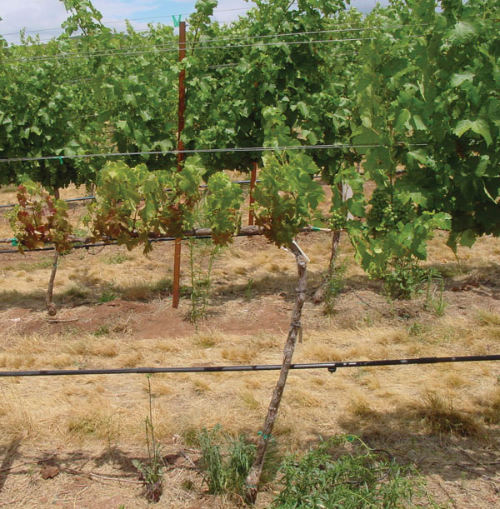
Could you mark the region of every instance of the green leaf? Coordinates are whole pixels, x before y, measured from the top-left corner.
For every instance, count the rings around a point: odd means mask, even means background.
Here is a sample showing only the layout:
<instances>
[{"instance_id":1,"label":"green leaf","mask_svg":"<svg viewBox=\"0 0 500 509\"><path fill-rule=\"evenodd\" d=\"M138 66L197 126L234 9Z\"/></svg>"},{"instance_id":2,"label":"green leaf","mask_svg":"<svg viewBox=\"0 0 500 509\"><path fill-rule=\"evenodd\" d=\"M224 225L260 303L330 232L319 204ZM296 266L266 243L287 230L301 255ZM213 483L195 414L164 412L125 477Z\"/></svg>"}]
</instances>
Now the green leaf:
<instances>
[{"instance_id":1,"label":"green leaf","mask_svg":"<svg viewBox=\"0 0 500 509\"><path fill-rule=\"evenodd\" d=\"M450 33L450 40L452 43L459 44L463 43L475 35L476 30L473 24L465 21L458 21Z\"/></svg>"},{"instance_id":2,"label":"green leaf","mask_svg":"<svg viewBox=\"0 0 500 509\"><path fill-rule=\"evenodd\" d=\"M488 146L493 142L488 124L484 119L478 119L474 121L468 120L463 120L459 122L453 131L457 136L462 137L467 131L471 130L476 133L482 136L485 140Z\"/></svg>"},{"instance_id":3,"label":"green leaf","mask_svg":"<svg viewBox=\"0 0 500 509\"><path fill-rule=\"evenodd\" d=\"M409 122L411 118L411 114L409 110L405 109L403 109L398 116L395 126L395 127L398 131L402 132L406 129L407 130L411 130L411 126Z\"/></svg>"},{"instance_id":4,"label":"green leaf","mask_svg":"<svg viewBox=\"0 0 500 509\"><path fill-rule=\"evenodd\" d=\"M158 144L160 147L162 151L166 152L172 150L173 146L172 142L170 140L166 139L161 141Z\"/></svg>"},{"instance_id":5,"label":"green leaf","mask_svg":"<svg viewBox=\"0 0 500 509\"><path fill-rule=\"evenodd\" d=\"M456 87L460 86L463 82L468 81L473 81L475 74L471 72L466 72L464 73L458 73L453 75L451 79L451 85L452 87Z\"/></svg>"},{"instance_id":6,"label":"green leaf","mask_svg":"<svg viewBox=\"0 0 500 509\"><path fill-rule=\"evenodd\" d=\"M412 150L408 152L408 158L411 159L418 161L419 163L426 164L428 161L428 156L427 152L423 149L419 149L415 150Z\"/></svg>"},{"instance_id":7,"label":"green leaf","mask_svg":"<svg viewBox=\"0 0 500 509\"><path fill-rule=\"evenodd\" d=\"M427 128L426 126L419 115L413 115L413 121L417 130L426 130Z\"/></svg>"},{"instance_id":8,"label":"green leaf","mask_svg":"<svg viewBox=\"0 0 500 509\"><path fill-rule=\"evenodd\" d=\"M300 102L296 105L301 114L304 118L307 118L309 115L309 109L307 105L303 102Z\"/></svg>"},{"instance_id":9,"label":"green leaf","mask_svg":"<svg viewBox=\"0 0 500 509\"><path fill-rule=\"evenodd\" d=\"M483 179L483 185L484 191L485 193L492 202L493 202L496 206L497 202L493 197L488 190L486 186L486 184Z\"/></svg>"},{"instance_id":10,"label":"green leaf","mask_svg":"<svg viewBox=\"0 0 500 509\"><path fill-rule=\"evenodd\" d=\"M469 248L473 246L476 240L476 236L474 232L471 230L467 230L461 234L460 239L460 244L464 246Z\"/></svg>"},{"instance_id":11,"label":"green leaf","mask_svg":"<svg viewBox=\"0 0 500 509\"><path fill-rule=\"evenodd\" d=\"M307 137L307 138L311 145L316 145L318 141L318 140L314 132L310 131Z\"/></svg>"}]
</instances>

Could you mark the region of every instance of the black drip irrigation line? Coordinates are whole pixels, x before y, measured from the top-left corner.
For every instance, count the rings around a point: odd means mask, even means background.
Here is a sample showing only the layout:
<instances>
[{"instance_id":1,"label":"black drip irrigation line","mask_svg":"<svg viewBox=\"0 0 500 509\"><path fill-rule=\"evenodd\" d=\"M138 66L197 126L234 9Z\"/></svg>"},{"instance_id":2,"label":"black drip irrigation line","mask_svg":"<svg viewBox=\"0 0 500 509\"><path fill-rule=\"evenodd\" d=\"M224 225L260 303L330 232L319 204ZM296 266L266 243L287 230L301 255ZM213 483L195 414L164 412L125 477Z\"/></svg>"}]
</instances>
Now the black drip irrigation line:
<instances>
[{"instance_id":1,"label":"black drip irrigation line","mask_svg":"<svg viewBox=\"0 0 500 509\"><path fill-rule=\"evenodd\" d=\"M98 247L114 246L119 245L117 241L111 241L109 242L104 242L88 244L76 244L72 246L72 249L88 249ZM262 231L248 232L240 232L232 236L234 237L241 237L260 236L264 234L263 229ZM212 235L186 235L180 240L187 240L191 239L198 240L212 239ZM149 243L170 242L177 240L175 237L163 237L161 238L154 238L148 239ZM55 247L46 247L42 248L25 249L26 253L50 251L54 251ZM19 254L18 250L9 249L7 250L0 250L0 254ZM316 230L305 230L305 232L314 231Z\"/></svg>"},{"instance_id":2,"label":"black drip irrigation line","mask_svg":"<svg viewBox=\"0 0 500 509\"><path fill-rule=\"evenodd\" d=\"M274 371L282 370L282 365L257 365L223 366L181 367L151 368L95 369L69 370L48 370L26 371L0 371L0 377L27 377L60 376L103 375L134 374L204 373ZM331 374L340 368L371 367L388 366L398 366L418 364L456 363L469 362L500 361L500 355L486 355L484 356L440 357L425 357L421 358L366 361L298 364L292 364L289 369L298 370L327 369Z\"/></svg>"},{"instance_id":3,"label":"black drip irrigation line","mask_svg":"<svg viewBox=\"0 0 500 509\"><path fill-rule=\"evenodd\" d=\"M92 244L77 244L71 247L73 249L88 249L96 247L116 246L119 242L113 241L109 242L104 242ZM165 242L171 242L177 239L174 237L164 237L166 238L148 239L150 243ZM53 251L56 249L53 247L48 247L44 248L26 249L25 251L26 253L37 252L49 251ZM213 237L207 235L203 236L188 236L181 240L188 240L189 238L200 239L209 239ZM0 254L19 254L18 250L8 249L10 250L0 250ZM234 236L250 236L256 234L238 234Z\"/></svg>"}]
</instances>

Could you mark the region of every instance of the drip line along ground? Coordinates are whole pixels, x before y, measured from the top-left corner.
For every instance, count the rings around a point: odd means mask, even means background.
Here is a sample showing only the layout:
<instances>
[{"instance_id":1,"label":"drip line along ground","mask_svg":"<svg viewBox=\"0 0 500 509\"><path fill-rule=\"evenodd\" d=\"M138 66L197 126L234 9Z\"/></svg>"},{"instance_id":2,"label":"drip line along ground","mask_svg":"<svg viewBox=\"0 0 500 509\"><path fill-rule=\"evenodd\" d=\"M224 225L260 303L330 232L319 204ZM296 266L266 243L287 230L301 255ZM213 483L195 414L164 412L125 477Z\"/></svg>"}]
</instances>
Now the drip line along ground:
<instances>
[{"instance_id":1,"label":"drip line along ground","mask_svg":"<svg viewBox=\"0 0 500 509\"><path fill-rule=\"evenodd\" d=\"M106 369L56 370L12 371L0 371L0 377L27 377L60 376L107 375L130 374L206 373L235 372L276 371L282 370L282 365L278 364L271 365L212 366L150 368L146 367L138 368ZM500 353L495 355L438 357L430 357L365 361L351 361L324 363L292 364L289 369L298 370L327 369L331 374L340 368L349 368L395 366L449 363L500 361Z\"/></svg>"}]
</instances>

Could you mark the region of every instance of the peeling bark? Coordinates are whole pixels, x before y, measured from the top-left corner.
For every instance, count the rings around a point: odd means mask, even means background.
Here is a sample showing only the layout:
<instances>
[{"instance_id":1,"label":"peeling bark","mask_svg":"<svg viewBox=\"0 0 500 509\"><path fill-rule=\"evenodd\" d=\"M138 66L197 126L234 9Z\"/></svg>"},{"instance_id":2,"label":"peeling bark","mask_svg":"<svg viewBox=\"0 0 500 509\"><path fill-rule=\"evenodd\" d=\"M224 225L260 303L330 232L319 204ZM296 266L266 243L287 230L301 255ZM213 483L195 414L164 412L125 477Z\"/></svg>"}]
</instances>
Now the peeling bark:
<instances>
[{"instance_id":1,"label":"peeling bark","mask_svg":"<svg viewBox=\"0 0 500 509\"><path fill-rule=\"evenodd\" d=\"M53 298L54 284L57 271L59 258L59 254L57 250L54 253L52 270L48 286L46 297L46 305L49 316L55 316L57 313L57 308L53 302ZM54 191L54 196L56 199L60 199L59 189L56 188Z\"/></svg>"},{"instance_id":2,"label":"peeling bark","mask_svg":"<svg viewBox=\"0 0 500 509\"><path fill-rule=\"evenodd\" d=\"M287 339L284 348L284 356L279 378L276 385L268 408L268 412L263 427L261 431L255 460L246 480L246 497L248 502L255 503L257 497L259 484L264 464L267 447L272 433L285 387L293 356L296 343L300 332L302 311L306 296L307 282L307 264L305 259L296 245L292 245L290 249L295 256L298 270L298 282L297 293L292 316L291 323Z\"/></svg>"}]
</instances>

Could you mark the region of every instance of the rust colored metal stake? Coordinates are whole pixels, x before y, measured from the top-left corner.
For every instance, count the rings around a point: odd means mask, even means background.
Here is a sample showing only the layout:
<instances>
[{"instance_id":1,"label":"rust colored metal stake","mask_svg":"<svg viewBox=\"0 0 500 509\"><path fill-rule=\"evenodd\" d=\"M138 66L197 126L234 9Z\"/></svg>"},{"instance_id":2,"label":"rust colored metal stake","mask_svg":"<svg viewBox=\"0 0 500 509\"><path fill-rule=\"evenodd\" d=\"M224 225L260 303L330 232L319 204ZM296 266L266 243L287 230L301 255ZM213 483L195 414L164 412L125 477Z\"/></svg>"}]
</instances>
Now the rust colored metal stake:
<instances>
[{"instance_id":1,"label":"rust colored metal stake","mask_svg":"<svg viewBox=\"0 0 500 509\"><path fill-rule=\"evenodd\" d=\"M249 213L249 219L248 223L250 226L254 225L254 216L253 212L251 208L252 205L255 201L253 194L256 183L258 168L258 163L254 161L251 174L250 193L250 197L249 204L250 208Z\"/></svg>"},{"instance_id":2,"label":"rust colored metal stake","mask_svg":"<svg viewBox=\"0 0 500 509\"><path fill-rule=\"evenodd\" d=\"M179 75L179 91L178 114L178 129L177 146L179 151L184 151L184 146L181 137L185 122L186 93L185 88L185 71L183 68ZM180 293L180 280L181 258L181 239L176 239L175 244L174 263L173 286L173 300L172 307L176 309L179 307ZM186 55L186 22L180 22L179 27L179 61L182 62ZM178 165L177 170L179 173L182 169L182 164L184 157L184 153L178 153L177 158Z\"/></svg>"}]
</instances>

